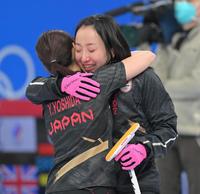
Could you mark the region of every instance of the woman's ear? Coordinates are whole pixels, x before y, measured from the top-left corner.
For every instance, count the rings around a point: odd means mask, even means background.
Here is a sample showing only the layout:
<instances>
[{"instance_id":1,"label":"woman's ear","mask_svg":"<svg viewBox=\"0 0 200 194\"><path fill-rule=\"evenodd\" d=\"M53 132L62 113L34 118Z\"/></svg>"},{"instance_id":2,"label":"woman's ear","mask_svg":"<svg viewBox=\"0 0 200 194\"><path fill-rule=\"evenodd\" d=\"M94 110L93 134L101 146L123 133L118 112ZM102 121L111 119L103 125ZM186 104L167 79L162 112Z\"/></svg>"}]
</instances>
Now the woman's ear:
<instances>
[{"instance_id":1,"label":"woman's ear","mask_svg":"<svg viewBox=\"0 0 200 194\"><path fill-rule=\"evenodd\" d=\"M114 58L115 56L114 49L112 47L111 52L111 57Z\"/></svg>"},{"instance_id":2,"label":"woman's ear","mask_svg":"<svg viewBox=\"0 0 200 194\"><path fill-rule=\"evenodd\" d=\"M74 43L72 43L73 47L72 45L72 52L71 50L72 54L72 61L76 60L75 59L75 50Z\"/></svg>"},{"instance_id":3,"label":"woman's ear","mask_svg":"<svg viewBox=\"0 0 200 194\"><path fill-rule=\"evenodd\" d=\"M114 50L115 49L111 49L109 53L108 51L107 63L106 64L112 63L115 57Z\"/></svg>"}]
</instances>

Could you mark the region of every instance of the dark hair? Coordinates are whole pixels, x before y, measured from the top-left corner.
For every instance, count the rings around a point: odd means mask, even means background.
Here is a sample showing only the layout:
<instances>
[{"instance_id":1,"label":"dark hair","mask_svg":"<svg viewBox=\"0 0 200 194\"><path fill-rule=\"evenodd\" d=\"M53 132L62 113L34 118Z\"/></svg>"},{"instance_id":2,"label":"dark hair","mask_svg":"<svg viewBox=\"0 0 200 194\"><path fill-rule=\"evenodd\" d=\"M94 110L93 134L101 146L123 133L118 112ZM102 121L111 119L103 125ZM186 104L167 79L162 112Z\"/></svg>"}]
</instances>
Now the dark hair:
<instances>
[{"instance_id":1,"label":"dark hair","mask_svg":"<svg viewBox=\"0 0 200 194\"><path fill-rule=\"evenodd\" d=\"M130 56L131 55L130 50L128 44L121 31L119 27L111 16L105 15L95 15L86 18L80 21L80 22L77 26L75 32L75 38L78 31L81 27L88 26L93 26L96 31L99 35L103 41L108 52L111 58L110 62L113 63L113 62L117 62L121 60Z\"/></svg>"},{"instance_id":2,"label":"dark hair","mask_svg":"<svg viewBox=\"0 0 200 194\"><path fill-rule=\"evenodd\" d=\"M69 66L72 62L72 54L73 40L71 36L65 32L61 30L49 30L51 31L44 32L39 38L36 44L36 51L40 59L49 72L55 75L55 74L59 73L63 75L71 74L72 72L68 70L67 66Z\"/></svg>"}]
</instances>

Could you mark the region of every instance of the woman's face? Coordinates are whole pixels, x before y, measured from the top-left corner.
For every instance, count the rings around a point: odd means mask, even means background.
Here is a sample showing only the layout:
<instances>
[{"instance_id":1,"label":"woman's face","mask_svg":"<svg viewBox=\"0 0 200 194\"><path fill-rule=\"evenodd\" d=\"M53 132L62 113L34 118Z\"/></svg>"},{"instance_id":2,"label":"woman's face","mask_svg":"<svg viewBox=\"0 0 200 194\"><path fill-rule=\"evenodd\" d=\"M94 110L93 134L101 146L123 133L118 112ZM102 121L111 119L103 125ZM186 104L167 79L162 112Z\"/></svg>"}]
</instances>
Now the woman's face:
<instances>
[{"instance_id":1,"label":"woman's face","mask_svg":"<svg viewBox=\"0 0 200 194\"><path fill-rule=\"evenodd\" d=\"M97 33L95 29L91 26L82 26L77 32L75 39L75 58L76 62L84 71L89 72L94 72L100 67L107 63L108 59L108 56L104 43L101 38Z\"/></svg>"}]
</instances>

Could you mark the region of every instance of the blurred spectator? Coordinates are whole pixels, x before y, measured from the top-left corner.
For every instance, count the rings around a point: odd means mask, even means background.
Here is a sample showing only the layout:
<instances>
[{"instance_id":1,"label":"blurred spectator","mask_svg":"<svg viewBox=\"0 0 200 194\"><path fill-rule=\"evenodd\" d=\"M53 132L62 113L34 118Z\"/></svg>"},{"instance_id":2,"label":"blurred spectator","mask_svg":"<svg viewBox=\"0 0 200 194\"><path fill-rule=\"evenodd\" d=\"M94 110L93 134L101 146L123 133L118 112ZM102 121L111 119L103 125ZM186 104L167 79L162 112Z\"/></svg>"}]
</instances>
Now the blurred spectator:
<instances>
[{"instance_id":1,"label":"blurred spectator","mask_svg":"<svg viewBox=\"0 0 200 194\"><path fill-rule=\"evenodd\" d=\"M153 24L159 28L159 37L155 32L155 30L150 30L147 37L149 37L148 42L152 43L150 42L154 41L155 42L160 42L165 44L169 44L171 41L173 34L181 31L181 27L177 21L176 20L173 13L174 12L173 5L174 4L170 4L170 5L162 7L159 7L153 10L148 11L144 16L144 26L149 25L149 24L153 25Z\"/></svg>"},{"instance_id":2,"label":"blurred spectator","mask_svg":"<svg viewBox=\"0 0 200 194\"><path fill-rule=\"evenodd\" d=\"M133 24L120 25L120 27L131 48L141 46L141 44L149 43L150 44L155 42L158 43L169 44L171 41L173 34L182 30L180 25L176 20L173 13L174 10L172 2L171 4L167 4L162 6L157 7L157 8L149 6L149 9L145 8L146 5L143 5L145 11L141 13L140 13L143 17L143 22L141 23L133 22Z\"/></svg>"},{"instance_id":3,"label":"blurred spectator","mask_svg":"<svg viewBox=\"0 0 200 194\"><path fill-rule=\"evenodd\" d=\"M161 194L180 194L180 175L183 170L187 173L189 184L189 194L195 194L200 193L200 170L199 166L200 162L200 147L199 143L200 137L200 91L199 87L200 73L200 49L199 45L200 39L200 0L191 0L189 1L176 1L174 4L174 11L176 19L182 25L183 32L174 34L172 41L168 46L164 45L160 46L157 55L157 59L153 65L156 71L161 78L175 105L177 116L178 114L178 127L179 137L175 144L175 146L170 150L165 158L158 160L158 164L161 176Z\"/></svg>"}]
</instances>

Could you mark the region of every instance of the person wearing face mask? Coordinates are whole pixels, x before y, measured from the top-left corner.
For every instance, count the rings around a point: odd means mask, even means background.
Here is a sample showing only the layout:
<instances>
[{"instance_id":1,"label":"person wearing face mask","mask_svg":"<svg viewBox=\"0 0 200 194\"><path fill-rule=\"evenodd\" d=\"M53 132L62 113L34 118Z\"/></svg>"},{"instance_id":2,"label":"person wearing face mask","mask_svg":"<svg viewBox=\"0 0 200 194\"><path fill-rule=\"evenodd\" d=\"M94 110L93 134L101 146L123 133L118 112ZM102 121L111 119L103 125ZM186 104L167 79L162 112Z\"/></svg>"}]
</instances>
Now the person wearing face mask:
<instances>
[{"instance_id":1,"label":"person wearing face mask","mask_svg":"<svg viewBox=\"0 0 200 194\"><path fill-rule=\"evenodd\" d=\"M179 135L174 147L169 151L166 157L157 161L161 176L161 194L177 194L181 192L181 187L180 183L181 171L186 171L189 183L189 194L195 194L200 193L200 170L199 166L200 162L200 92L199 88L200 74L200 49L199 45L200 39L200 0L191 0L189 1L175 1L174 6L174 12L176 20L182 25L183 32L174 34L171 44L166 47L160 47L160 48L157 54L157 59L153 65L156 71L161 78L174 103L176 112L178 117L177 124L177 128Z\"/></svg>"}]
</instances>

